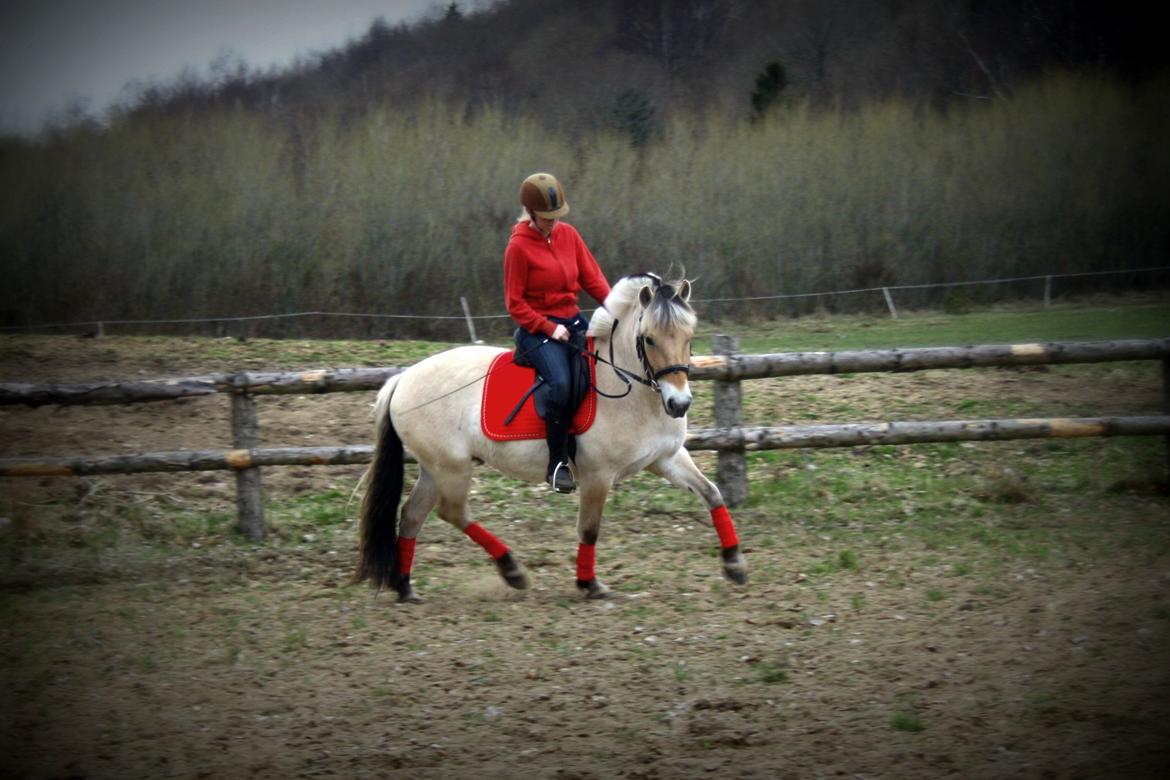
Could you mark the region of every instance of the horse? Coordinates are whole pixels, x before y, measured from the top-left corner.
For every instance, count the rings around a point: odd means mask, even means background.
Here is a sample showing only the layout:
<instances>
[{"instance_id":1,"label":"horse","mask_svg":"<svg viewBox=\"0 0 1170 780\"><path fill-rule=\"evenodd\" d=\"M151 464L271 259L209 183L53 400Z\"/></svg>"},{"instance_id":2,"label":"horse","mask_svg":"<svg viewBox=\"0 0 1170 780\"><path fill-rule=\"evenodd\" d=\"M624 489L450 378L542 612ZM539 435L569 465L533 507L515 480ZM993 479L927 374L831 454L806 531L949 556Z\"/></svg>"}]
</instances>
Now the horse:
<instances>
[{"instance_id":1,"label":"horse","mask_svg":"<svg viewBox=\"0 0 1170 780\"><path fill-rule=\"evenodd\" d=\"M521 590L530 584L526 571L508 546L468 514L468 494L474 466L485 464L513 478L530 482L544 482L547 447L545 440L492 441L480 429L482 386L493 359L509 350L485 346L462 346L432 355L389 379L378 392L374 406L376 444L371 465L366 473L359 531L359 558L352 582L369 581L373 589L394 588L400 603L421 601L410 581L417 537L431 509L478 544L491 556L506 584ZM646 470L698 495L704 501L720 543L723 576L740 586L747 582L747 569L732 519L717 486L703 475L684 446L687 412L692 402L689 375L691 346L697 318L689 302L692 284L685 278L667 283L653 273L621 277L589 322L594 345L590 358L598 361L596 387L600 396L593 425L578 437L573 472L578 485L576 584L587 599L606 599L611 590L596 577L596 548L607 495L620 479ZM420 473L398 517L398 507L404 487L404 446L415 455Z\"/></svg>"}]
</instances>

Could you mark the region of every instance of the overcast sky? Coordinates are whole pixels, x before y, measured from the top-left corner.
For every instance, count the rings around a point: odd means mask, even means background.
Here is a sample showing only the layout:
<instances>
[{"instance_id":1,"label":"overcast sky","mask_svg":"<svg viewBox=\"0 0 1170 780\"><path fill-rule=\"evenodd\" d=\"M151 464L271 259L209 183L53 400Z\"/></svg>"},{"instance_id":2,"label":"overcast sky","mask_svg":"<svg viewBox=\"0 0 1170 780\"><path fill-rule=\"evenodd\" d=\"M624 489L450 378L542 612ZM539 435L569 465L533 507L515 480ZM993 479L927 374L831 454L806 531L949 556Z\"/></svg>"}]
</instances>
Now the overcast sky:
<instances>
[{"instance_id":1,"label":"overcast sky","mask_svg":"<svg viewBox=\"0 0 1170 780\"><path fill-rule=\"evenodd\" d=\"M79 99L87 99L90 113L99 114L120 96L128 81L168 81L188 65L205 76L210 62L223 53L235 53L255 68L289 64L298 56L337 47L363 34L378 15L390 22L412 21L443 4L431 0L81 0L0 0L0 129L26 131L38 129L47 117Z\"/></svg>"}]
</instances>

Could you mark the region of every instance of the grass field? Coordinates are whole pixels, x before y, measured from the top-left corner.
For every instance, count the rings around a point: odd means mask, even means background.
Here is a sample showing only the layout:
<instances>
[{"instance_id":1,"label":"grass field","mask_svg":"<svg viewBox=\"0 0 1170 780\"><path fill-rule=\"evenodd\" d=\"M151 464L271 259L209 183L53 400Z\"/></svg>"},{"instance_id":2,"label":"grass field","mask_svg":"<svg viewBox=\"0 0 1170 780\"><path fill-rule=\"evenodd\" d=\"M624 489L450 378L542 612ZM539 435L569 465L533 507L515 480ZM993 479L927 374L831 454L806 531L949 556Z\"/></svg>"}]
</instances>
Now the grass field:
<instances>
[{"instance_id":1,"label":"grass field","mask_svg":"<svg viewBox=\"0 0 1170 780\"><path fill-rule=\"evenodd\" d=\"M1046 309L1035 303L1015 303L957 314L947 314L932 310L902 312L897 320L885 315L826 315L742 323L701 321L696 337L695 352L701 355L710 351L710 337L719 332L738 336L744 353L856 349L1164 337L1170 334L1170 301L1164 293L1122 298L1105 297L1057 303ZM460 342L396 340L337 341L326 339L216 339L163 336L118 337L91 343L90 362L116 367L146 351L154 356L156 371L212 362L242 368L301 368L320 365L407 365ZM40 371L39 376L54 377L56 352L71 337L0 334L0 358L9 371L27 365ZM511 343L506 336L488 341L501 347Z\"/></svg>"},{"instance_id":2,"label":"grass field","mask_svg":"<svg viewBox=\"0 0 1170 780\"><path fill-rule=\"evenodd\" d=\"M740 337L742 352L749 353L1017 343L1043 341L1104 340L1130 338L1161 338L1170 334L1170 304L1163 295L1138 302L1107 299L1056 304L1046 309L1033 305L1015 304L958 314L946 314L934 311L902 312L897 320L886 316L852 316L808 317L791 320L756 322ZM704 325L702 333L735 332L736 326Z\"/></svg>"}]
</instances>

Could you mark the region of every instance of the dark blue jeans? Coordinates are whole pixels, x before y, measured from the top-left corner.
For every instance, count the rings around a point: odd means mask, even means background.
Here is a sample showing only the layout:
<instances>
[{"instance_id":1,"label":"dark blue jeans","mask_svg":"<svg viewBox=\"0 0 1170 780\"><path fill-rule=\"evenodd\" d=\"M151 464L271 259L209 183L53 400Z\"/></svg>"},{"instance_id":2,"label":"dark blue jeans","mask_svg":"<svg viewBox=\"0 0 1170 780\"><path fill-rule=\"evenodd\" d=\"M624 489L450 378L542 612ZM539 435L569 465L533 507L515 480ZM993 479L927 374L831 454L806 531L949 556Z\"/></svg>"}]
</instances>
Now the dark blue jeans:
<instances>
[{"instance_id":1,"label":"dark blue jeans","mask_svg":"<svg viewBox=\"0 0 1170 780\"><path fill-rule=\"evenodd\" d=\"M515 338L518 351L526 361L532 364L545 382L534 397L539 416L551 424L567 426L573 410L567 408L571 403L573 355L583 345L583 336L588 326L586 320L579 314L571 319L551 317L553 321L566 326L571 333L569 342L556 341L542 334L534 334L518 329Z\"/></svg>"}]
</instances>

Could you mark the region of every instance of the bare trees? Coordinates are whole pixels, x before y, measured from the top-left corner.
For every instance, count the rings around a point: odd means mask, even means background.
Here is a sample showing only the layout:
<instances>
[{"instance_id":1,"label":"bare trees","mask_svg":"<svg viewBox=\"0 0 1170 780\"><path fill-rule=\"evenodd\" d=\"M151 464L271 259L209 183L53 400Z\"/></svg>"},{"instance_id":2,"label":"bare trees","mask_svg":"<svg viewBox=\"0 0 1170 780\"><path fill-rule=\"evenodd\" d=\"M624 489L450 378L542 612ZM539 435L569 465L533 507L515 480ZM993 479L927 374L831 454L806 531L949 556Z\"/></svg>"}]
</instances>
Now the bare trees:
<instances>
[{"instance_id":1,"label":"bare trees","mask_svg":"<svg viewBox=\"0 0 1170 780\"><path fill-rule=\"evenodd\" d=\"M612 0L585 4L566 0L513 0L466 9L457 3L440 6L432 16L407 27L375 19L364 36L284 72L258 74L236 60L224 61L206 83L190 76L140 91L135 108L148 113L174 113L226 104L263 112L296 104L311 111L358 116L380 103L407 107L436 96L538 116L548 127L578 133L613 128L644 144L645 129L672 116L715 108L738 118L760 114L780 94L822 106L854 107L872 100L900 97L940 104L957 99L1007 96L1013 83L1049 68L1113 68L1130 74L1168 61L1166 53L1145 43L1139 28L1149 23L1148 12L1082 0L959 2L952 0L754 0Z\"/></svg>"}]
</instances>

